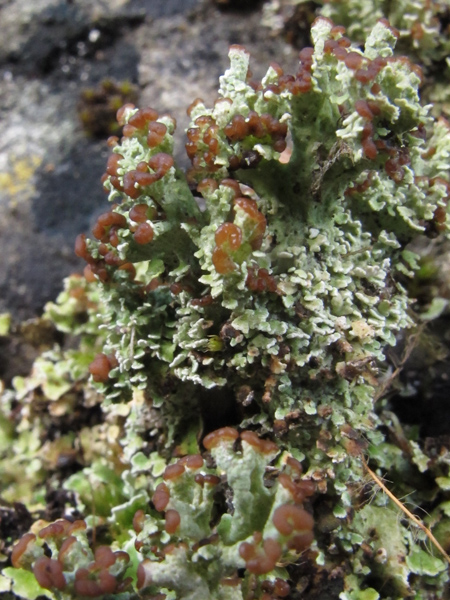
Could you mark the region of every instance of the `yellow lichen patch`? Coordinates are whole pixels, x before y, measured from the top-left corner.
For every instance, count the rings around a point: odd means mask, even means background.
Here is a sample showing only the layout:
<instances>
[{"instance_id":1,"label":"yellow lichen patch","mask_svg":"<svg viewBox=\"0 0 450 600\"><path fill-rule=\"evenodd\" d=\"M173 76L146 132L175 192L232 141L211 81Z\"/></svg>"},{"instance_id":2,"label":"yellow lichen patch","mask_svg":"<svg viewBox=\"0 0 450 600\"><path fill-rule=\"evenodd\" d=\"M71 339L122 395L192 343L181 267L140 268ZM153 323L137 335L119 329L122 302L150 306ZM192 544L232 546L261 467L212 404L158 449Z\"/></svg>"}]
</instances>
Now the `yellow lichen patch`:
<instances>
[{"instance_id":1,"label":"yellow lichen patch","mask_svg":"<svg viewBox=\"0 0 450 600\"><path fill-rule=\"evenodd\" d=\"M21 198L30 196L34 190L33 178L37 169L42 164L42 158L35 155L30 157L18 159L12 158L10 162L10 168L4 172L0 172L0 188L7 193L10 197L16 199L20 194Z\"/></svg>"}]
</instances>

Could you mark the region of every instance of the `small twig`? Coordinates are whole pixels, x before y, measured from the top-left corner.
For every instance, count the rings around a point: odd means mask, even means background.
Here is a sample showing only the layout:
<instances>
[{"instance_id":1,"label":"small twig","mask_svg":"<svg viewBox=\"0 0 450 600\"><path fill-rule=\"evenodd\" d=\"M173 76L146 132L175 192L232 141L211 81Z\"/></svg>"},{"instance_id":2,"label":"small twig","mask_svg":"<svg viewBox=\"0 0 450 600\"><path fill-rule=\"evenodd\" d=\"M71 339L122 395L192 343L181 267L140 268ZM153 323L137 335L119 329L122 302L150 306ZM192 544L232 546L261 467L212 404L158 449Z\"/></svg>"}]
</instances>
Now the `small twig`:
<instances>
[{"instance_id":1,"label":"small twig","mask_svg":"<svg viewBox=\"0 0 450 600\"><path fill-rule=\"evenodd\" d=\"M407 509L403 503L390 491L382 481L369 467L364 457L361 457L362 462L365 469L369 475L383 491L395 504L416 526L422 530L431 542L450 565L450 558L444 549L434 536L430 530L425 526L423 522Z\"/></svg>"}]
</instances>

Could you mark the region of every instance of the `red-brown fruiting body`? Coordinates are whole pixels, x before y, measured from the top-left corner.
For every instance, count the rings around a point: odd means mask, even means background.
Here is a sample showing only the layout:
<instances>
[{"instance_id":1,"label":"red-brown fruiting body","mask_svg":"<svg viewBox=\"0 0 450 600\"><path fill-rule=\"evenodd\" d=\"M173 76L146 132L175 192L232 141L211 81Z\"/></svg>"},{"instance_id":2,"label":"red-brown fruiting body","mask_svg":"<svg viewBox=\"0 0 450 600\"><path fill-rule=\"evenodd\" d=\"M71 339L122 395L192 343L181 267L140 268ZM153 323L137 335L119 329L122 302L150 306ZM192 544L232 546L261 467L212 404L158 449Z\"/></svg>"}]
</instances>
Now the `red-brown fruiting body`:
<instances>
[{"instance_id":1,"label":"red-brown fruiting body","mask_svg":"<svg viewBox=\"0 0 450 600\"><path fill-rule=\"evenodd\" d=\"M280 543L270 537L269 539L264 540L262 546L262 551L256 548L255 545L244 541L239 548L239 554L246 562L246 567L249 572L257 575L261 575L269 572L273 570L282 553L282 549Z\"/></svg>"},{"instance_id":2,"label":"red-brown fruiting body","mask_svg":"<svg viewBox=\"0 0 450 600\"><path fill-rule=\"evenodd\" d=\"M365 156L370 159L373 160L377 157L378 152L375 144L372 139L368 138L362 140L362 145L363 151Z\"/></svg>"},{"instance_id":3,"label":"red-brown fruiting body","mask_svg":"<svg viewBox=\"0 0 450 600\"><path fill-rule=\"evenodd\" d=\"M109 156L107 163L106 172L109 175L117 176L118 174L117 170L119 167L119 163L122 159L123 161L123 156L117 153L113 153L113 154Z\"/></svg>"},{"instance_id":4,"label":"red-brown fruiting body","mask_svg":"<svg viewBox=\"0 0 450 600\"><path fill-rule=\"evenodd\" d=\"M224 131L225 134L231 142L237 142L243 140L248 134L249 129L244 117L241 115L235 115L232 119L229 124L225 126Z\"/></svg>"},{"instance_id":5,"label":"red-brown fruiting body","mask_svg":"<svg viewBox=\"0 0 450 600\"><path fill-rule=\"evenodd\" d=\"M148 173L148 163L145 161L140 161L137 165L135 170L141 173Z\"/></svg>"},{"instance_id":6,"label":"red-brown fruiting body","mask_svg":"<svg viewBox=\"0 0 450 600\"><path fill-rule=\"evenodd\" d=\"M279 597L279 598L283 598L289 595L291 589L288 583L280 578L276 578L273 591L274 591L275 595Z\"/></svg>"},{"instance_id":7,"label":"red-brown fruiting body","mask_svg":"<svg viewBox=\"0 0 450 600\"><path fill-rule=\"evenodd\" d=\"M200 127L192 127L194 128L190 128L186 131L186 135L187 137L189 142L197 142L200 140L200 136L201 132L199 128Z\"/></svg>"},{"instance_id":8,"label":"red-brown fruiting body","mask_svg":"<svg viewBox=\"0 0 450 600\"><path fill-rule=\"evenodd\" d=\"M141 223L133 234L133 238L137 244L143 245L148 243L152 241L154 236L154 232L152 227L149 223Z\"/></svg>"},{"instance_id":9,"label":"red-brown fruiting body","mask_svg":"<svg viewBox=\"0 0 450 600\"><path fill-rule=\"evenodd\" d=\"M248 198L238 198L234 200L234 204L245 212L249 218L249 220L253 222L246 232L249 242L254 250L261 248L264 233L266 228L266 220L263 214L258 210L256 202Z\"/></svg>"},{"instance_id":10,"label":"red-brown fruiting body","mask_svg":"<svg viewBox=\"0 0 450 600\"><path fill-rule=\"evenodd\" d=\"M138 132L138 129L135 127L129 124L125 124L122 131L123 135L122 141L125 138L129 138L131 137Z\"/></svg>"},{"instance_id":11,"label":"red-brown fruiting body","mask_svg":"<svg viewBox=\"0 0 450 600\"><path fill-rule=\"evenodd\" d=\"M342 35L345 35L346 31L346 29L344 26L340 25L334 25L331 29L330 33L333 38L336 38Z\"/></svg>"},{"instance_id":12,"label":"red-brown fruiting body","mask_svg":"<svg viewBox=\"0 0 450 600\"><path fill-rule=\"evenodd\" d=\"M105 383L109 378L109 373L112 367L111 363L109 359L104 353L101 353L96 355L96 356L89 366L89 371L92 376L94 381L98 383L100 382Z\"/></svg>"},{"instance_id":13,"label":"red-brown fruiting body","mask_svg":"<svg viewBox=\"0 0 450 600\"><path fill-rule=\"evenodd\" d=\"M38 533L39 537L42 539L49 537L61 536L67 533L68 528L72 524L68 520L64 519L59 519L52 523L41 529Z\"/></svg>"},{"instance_id":14,"label":"red-brown fruiting body","mask_svg":"<svg viewBox=\"0 0 450 600\"><path fill-rule=\"evenodd\" d=\"M199 473L195 475L194 480L196 483L202 487L206 484L210 486L215 486L219 484L221 479L217 476L210 474L203 474Z\"/></svg>"},{"instance_id":15,"label":"red-brown fruiting body","mask_svg":"<svg viewBox=\"0 0 450 600\"><path fill-rule=\"evenodd\" d=\"M373 113L370 109L368 104L365 100L359 99L361 100L356 100L355 105L355 109L358 114L364 118L371 120L373 119Z\"/></svg>"},{"instance_id":16,"label":"red-brown fruiting body","mask_svg":"<svg viewBox=\"0 0 450 600\"><path fill-rule=\"evenodd\" d=\"M125 191L124 190L123 186L118 176L110 176L109 180L112 186L117 190L121 192Z\"/></svg>"},{"instance_id":17,"label":"red-brown fruiting body","mask_svg":"<svg viewBox=\"0 0 450 600\"><path fill-rule=\"evenodd\" d=\"M109 148L113 148L117 146L119 142L119 138L116 136L109 136L106 143Z\"/></svg>"},{"instance_id":18,"label":"red-brown fruiting body","mask_svg":"<svg viewBox=\"0 0 450 600\"><path fill-rule=\"evenodd\" d=\"M151 584L151 577L147 571L146 565L151 565L150 559L144 559L144 561L139 564L137 571L137 588L140 589Z\"/></svg>"},{"instance_id":19,"label":"red-brown fruiting body","mask_svg":"<svg viewBox=\"0 0 450 600\"><path fill-rule=\"evenodd\" d=\"M159 512L164 511L170 499L170 491L165 483L160 483L157 487L153 495L152 500L156 510Z\"/></svg>"},{"instance_id":20,"label":"red-brown fruiting body","mask_svg":"<svg viewBox=\"0 0 450 600\"><path fill-rule=\"evenodd\" d=\"M162 123L154 121L149 123L148 128L147 143L150 148L154 148L163 142L165 136L167 132L167 127Z\"/></svg>"},{"instance_id":21,"label":"red-brown fruiting body","mask_svg":"<svg viewBox=\"0 0 450 600\"><path fill-rule=\"evenodd\" d=\"M199 454L195 454L193 455L188 455L181 458L178 462L180 464L190 469L198 469L202 467L204 463L202 456Z\"/></svg>"},{"instance_id":22,"label":"red-brown fruiting body","mask_svg":"<svg viewBox=\"0 0 450 600\"><path fill-rule=\"evenodd\" d=\"M218 247L221 248L225 245L225 250L233 251L238 250L241 245L242 241L242 232L240 228L233 223L225 223L218 227L215 233L215 242Z\"/></svg>"},{"instance_id":23,"label":"red-brown fruiting body","mask_svg":"<svg viewBox=\"0 0 450 600\"><path fill-rule=\"evenodd\" d=\"M95 549L94 557L96 565L103 568L107 568L113 565L116 561L116 557L114 553L109 546L100 546Z\"/></svg>"},{"instance_id":24,"label":"red-brown fruiting body","mask_svg":"<svg viewBox=\"0 0 450 600\"><path fill-rule=\"evenodd\" d=\"M236 575L232 577L226 577L221 579L220 582L221 585L232 587L237 587L241 582L241 578Z\"/></svg>"},{"instance_id":25,"label":"red-brown fruiting body","mask_svg":"<svg viewBox=\"0 0 450 600\"><path fill-rule=\"evenodd\" d=\"M278 445L269 440L264 440L260 438L257 434L251 431L243 431L240 435L241 439L251 446L259 452L263 454L270 454L279 451Z\"/></svg>"},{"instance_id":26,"label":"red-brown fruiting body","mask_svg":"<svg viewBox=\"0 0 450 600\"><path fill-rule=\"evenodd\" d=\"M122 215L113 211L109 211L101 214L97 218L96 224L92 231L93 235L99 240L103 242L108 242L108 232L110 227L114 226L117 228L124 228L127 226L127 222L126 218Z\"/></svg>"},{"instance_id":27,"label":"red-brown fruiting body","mask_svg":"<svg viewBox=\"0 0 450 600\"><path fill-rule=\"evenodd\" d=\"M194 122L196 126L200 127L204 127L209 126L214 124L214 120L211 116L207 115L201 115Z\"/></svg>"},{"instance_id":28,"label":"red-brown fruiting body","mask_svg":"<svg viewBox=\"0 0 450 600\"><path fill-rule=\"evenodd\" d=\"M129 219L137 223L143 223L147 221L148 217L149 210L149 206L145 204L137 204L132 207L129 212Z\"/></svg>"},{"instance_id":29,"label":"red-brown fruiting body","mask_svg":"<svg viewBox=\"0 0 450 600\"><path fill-rule=\"evenodd\" d=\"M281 485L290 492L294 501L299 504L303 502L304 499L312 495L315 491L315 485L313 481L307 480L301 480L298 482L294 482L287 474L283 473L279 476L278 480Z\"/></svg>"},{"instance_id":30,"label":"red-brown fruiting body","mask_svg":"<svg viewBox=\"0 0 450 600\"><path fill-rule=\"evenodd\" d=\"M248 131L249 135L252 135L257 138L263 138L266 134L266 127L265 127L262 119L259 114L254 111L250 111L247 120Z\"/></svg>"},{"instance_id":31,"label":"red-brown fruiting body","mask_svg":"<svg viewBox=\"0 0 450 600\"><path fill-rule=\"evenodd\" d=\"M132 522L134 531L138 534L142 532L144 526L145 520L145 514L144 510L140 509L138 510L137 510L133 518Z\"/></svg>"},{"instance_id":32,"label":"red-brown fruiting body","mask_svg":"<svg viewBox=\"0 0 450 600\"><path fill-rule=\"evenodd\" d=\"M135 199L139 198L143 193L140 188L149 186L156 182L158 178L156 173L142 172L135 170L133 170L126 173L123 178L123 190L130 198Z\"/></svg>"},{"instance_id":33,"label":"red-brown fruiting body","mask_svg":"<svg viewBox=\"0 0 450 600\"><path fill-rule=\"evenodd\" d=\"M213 250L212 257L212 262L218 274L228 274L235 270L236 266L235 264L228 254L221 248L217 247Z\"/></svg>"},{"instance_id":34,"label":"red-brown fruiting body","mask_svg":"<svg viewBox=\"0 0 450 600\"><path fill-rule=\"evenodd\" d=\"M191 301L191 305L193 306L204 307L213 304L214 300L214 298L209 294L206 295L200 298L195 298Z\"/></svg>"},{"instance_id":35,"label":"red-brown fruiting body","mask_svg":"<svg viewBox=\"0 0 450 600\"><path fill-rule=\"evenodd\" d=\"M435 154L437 150L438 149L434 146L430 146L425 152L421 154L421 158L425 160L426 160L433 157Z\"/></svg>"},{"instance_id":36,"label":"red-brown fruiting body","mask_svg":"<svg viewBox=\"0 0 450 600\"><path fill-rule=\"evenodd\" d=\"M172 156L168 154L164 153L158 153L151 157L148 162L148 165L158 174L159 178L163 177L170 169L174 164L174 160Z\"/></svg>"},{"instance_id":37,"label":"red-brown fruiting body","mask_svg":"<svg viewBox=\"0 0 450 600\"><path fill-rule=\"evenodd\" d=\"M381 88L380 84L376 83L374 83L371 88L371 93L375 95L376 95L381 92Z\"/></svg>"},{"instance_id":38,"label":"red-brown fruiting body","mask_svg":"<svg viewBox=\"0 0 450 600\"><path fill-rule=\"evenodd\" d=\"M212 151L218 150L218 142L217 137L219 129L218 125L215 124L208 127L203 135L203 142L209 146Z\"/></svg>"},{"instance_id":39,"label":"red-brown fruiting body","mask_svg":"<svg viewBox=\"0 0 450 600\"><path fill-rule=\"evenodd\" d=\"M397 39L400 37L400 33L399 30L394 27L390 25L389 21L385 18L383 17L378 20L379 23L381 23L386 26Z\"/></svg>"},{"instance_id":40,"label":"red-brown fruiting body","mask_svg":"<svg viewBox=\"0 0 450 600\"><path fill-rule=\"evenodd\" d=\"M104 283L108 281L109 277L108 271L106 270L104 261L98 261L94 264L88 264L84 271L87 281L91 281L91 279L88 279L89 271L90 271L94 281L96 280L96 277L102 282Z\"/></svg>"},{"instance_id":41,"label":"red-brown fruiting body","mask_svg":"<svg viewBox=\"0 0 450 600\"><path fill-rule=\"evenodd\" d=\"M167 533L171 534L175 533L179 526L181 521L180 515L177 511L173 509L166 510L165 519L165 529Z\"/></svg>"},{"instance_id":42,"label":"red-brown fruiting body","mask_svg":"<svg viewBox=\"0 0 450 600\"><path fill-rule=\"evenodd\" d=\"M399 183L403 180L404 176L404 172L398 158L389 158L385 163L385 169L387 174L394 182Z\"/></svg>"},{"instance_id":43,"label":"red-brown fruiting body","mask_svg":"<svg viewBox=\"0 0 450 600\"><path fill-rule=\"evenodd\" d=\"M68 528L67 526L66 534L71 534L77 531L87 530L87 525L85 521L80 519L69 524Z\"/></svg>"},{"instance_id":44,"label":"red-brown fruiting body","mask_svg":"<svg viewBox=\"0 0 450 600\"><path fill-rule=\"evenodd\" d=\"M237 44L232 44L229 49L231 51L237 51L245 54L248 56L249 56L249 52L248 51L244 46Z\"/></svg>"},{"instance_id":45,"label":"red-brown fruiting body","mask_svg":"<svg viewBox=\"0 0 450 600\"><path fill-rule=\"evenodd\" d=\"M80 257L84 259L87 263L96 263L95 259L91 256L87 248L86 239L85 234L80 234L76 237L75 244L75 254Z\"/></svg>"},{"instance_id":46,"label":"red-brown fruiting body","mask_svg":"<svg viewBox=\"0 0 450 600\"><path fill-rule=\"evenodd\" d=\"M190 117L194 108L200 104L204 102L203 101L201 98L196 98L189 106L187 109L187 115Z\"/></svg>"},{"instance_id":47,"label":"red-brown fruiting body","mask_svg":"<svg viewBox=\"0 0 450 600\"><path fill-rule=\"evenodd\" d=\"M280 506L274 511L273 518L273 522L276 528L282 535L289 536L295 531L310 531L313 529L314 523L312 516L304 509L294 505L286 504Z\"/></svg>"},{"instance_id":48,"label":"red-brown fruiting body","mask_svg":"<svg viewBox=\"0 0 450 600\"><path fill-rule=\"evenodd\" d=\"M382 69L382 68L386 66L388 62L384 57L378 56L377 57L367 63L367 69L372 75L374 79Z\"/></svg>"},{"instance_id":49,"label":"red-brown fruiting body","mask_svg":"<svg viewBox=\"0 0 450 600\"><path fill-rule=\"evenodd\" d=\"M103 191L106 193L109 193L109 188L105 185L108 180L110 180L110 176L105 172L101 177L100 180L102 184ZM118 177L113 176L111 176L115 178L115 180L119 181L119 185L120 185L120 181Z\"/></svg>"},{"instance_id":50,"label":"red-brown fruiting body","mask_svg":"<svg viewBox=\"0 0 450 600\"><path fill-rule=\"evenodd\" d=\"M117 266L121 264L123 262L115 252L116 251L107 251L107 252L104 256L105 263L108 265L113 266Z\"/></svg>"},{"instance_id":51,"label":"red-brown fruiting body","mask_svg":"<svg viewBox=\"0 0 450 600\"><path fill-rule=\"evenodd\" d=\"M327 54L332 54L333 50L338 47L338 42L335 40L326 40L324 44L324 53Z\"/></svg>"},{"instance_id":52,"label":"red-brown fruiting body","mask_svg":"<svg viewBox=\"0 0 450 600\"><path fill-rule=\"evenodd\" d=\"M309 47L305 47L300 51L299 55L299 59L303 67L306 68L310 69L313 61L314 49L315 48Z\"/></svg>"},{"instance_id":53,"label":"red-brown fruiting body","mask_svg":"<svg viewBox=\"0 0 450 600\"><path fill-rule=\"evenodd\" d=\"M96 281L96 278L91 266L91 265L87 264L83 271L83 274L85 278L88 283L92 283Z\"/></svg>"},{"instance_id":54,"label":"red-brown fruiting body","mask_svg":"<svg viewBox=\"0 0 450 600\"><path fill-rule=\"evenodd\" d=\"M166 481L178 478L180 476L185 472L185 467L181 464L178 461L177 463L170 465L166 467L163 475L163 479Z\"/></svg>"},{"instance_id":55,"label":"red-brown fruiting body","mask_svg":"<svg viewBox=\"0 0 450 600\"><path fill-rule=\"evenodd\" d=\"M14 545L11 555L11 562L14 568L19 568L22 566L21 563L22 558L27 549L29 543L36 540L36 535L32 533L27 533L21 537L19 541Z\"/></svg>"},{"instance_id":56,"label":"red-brown fruiting body","mask_svg":"<svg viewBox=\"0 0 450 600\"><path fill-rule=\"evenodd\" d=\"M59 561L52 559L46 556L41 556L35 561L33 568L33 572L40 586L46 589L55 589L62 591L66 586L66 581L62 569L62 567Z\"/></svg>"},{"instance_id":57,"label":"red-brown fruiting body","mask_svg":"<svg viewBox=\"0 0 450 600\"><path fill-rule=\"evenodd\" d=\"M234 195L235 199L236 197L240 197L242 194L239 183L235 180L234 179L226 178L226 179L221 180L220 185L227 187L233 190Z\"/></svg>"},{"instance_id":58,"label":"red-brown fruiting body","mask_svg":"<svg viewBox=\"0 0 450 600\"><path fill-rule=\"evenodd\" d=\"M333 54L338 60L345 61L346 58L348 54L348 52L345 47L343 47L338 43L337 48L336 46L333 50Z\"/></svg>"},{"instance_id":59,"label":"red-brown fruiting body","mask_svg":"<svg viewBox=\"0 0 450 600\"><path fill-rule=\"evenodd\" d=\"M309 92L312 86L311 80L308 76L308 73L303 72L293 83L290 87L290 90L293 95L303 94Z\"/></svg>"},{"instance_id":60,"label":"red-brown fruiting body","mask_svg":"<svg viewBox=\"0 0 450 600\"><path fill-rule=\"evenodd\" d=\"M230 427L223 427L208 434L203 440L203 445L208 451L222 443L234 442L239 436L239 432L235 429Z\"/></svg>"},{"instance_id":61,"label":"red-brown fruiting body","mask_svg":"<svg viewBox=\"0 0 450 600\"><path fill-rule=\"evenodd\" d=\"M361 83L366 84L372 81L375 75L372 70L366 69L361 68L356 70L354 77Z\"/></svg>"},{"instance_id":62,"label":"red-brown fruiting body","mask_svg":"<svg viewBox=\"0 0 450 600\"><path fill-rule=\"evenodd\" d=\"M447 218L447 209L442 206L438 206L434 212L433 217L433 221L435 222L437 231L441 232L445 231Z\"/></svg>"},{"instance_id":63,"label":"red-brown fruiting body","mask_svg":"<svg viewBox=\"0 0 450 600\"><path fill-rule=\"evenodd\" d=\"M211 194L218 189L218 183L216 180L209 178L204 178L197 186L197 190L203 197L207 197L210 193Z\"/></svg>"},{"instance_id":64,"label":"red-brown fruiting body","mask_svg":"<svg viewBox=\"0 0 450 600\"><path fill-rule=\"evenodd\" d=\"M133 116L129 118L128 123L130 126L134 127L139 130L144 130L151 121L156 121L159 115L158 115L157 111L151 108L144 108L137 111Z\"/></svg>"},{"instance_id":65,"label":"red-brown fruiting body","mask_svg":"<svg viewBox=\"0 0 450 600\"><path fill-rule=\"evenodd\" d=\"M178 295L184 290L184 286L176 281L169 286L169 288L172 294L177 295Z\"/></svg>"},{"instance_id":66,"label":"red-brown fruiting body","mask_svg":"<svg viewBox=\"0 0 450 600\"><path fill-rule=\"evenodd\" d=\"M298 553L300 553L309 548L314 539L314 535L313 531L306 531L299 534L294 535L292 538L287 541L288 548L293 550Z\"/></svg>"},{"instance_id":67,"label":"red-brown fruiting body","mask_svg":"<svg viewBox=\"0 0 450 600\"><path fill-rule=\"evenodd\" d=\"M135 107L135 105L130 103L126 103L120 108L118 110L116 114L116 118L119 125L124 125L125 123L124 119L125 115L125 113L129 110L133 110Z\"/></svg>"},{"instance_id":68,"label":"red-brown fruiting body","mask_svg":"<svg viewBox=\"0 0 450 600\"><path fill-rule=\"evenodd\" d=\"M81 596L96 597L106 594L112 594L116 591L118 583L116 577L109 573L108 569L101 569L99 572L95 573L95 579L93 578L93 574L89 569L83 568L79 568L75 574L74 589L77 594Z\"/></svg>"},{"instance_id":69,"label":"red-brown fruiting body","mask_svg":"<svg viewBox=\"0 0 450 600\"><path fill-rule=\"evenodd\" d=\"M355 70L361 67L363 61L363 57L358 53L354 51L350 51L346 56L344 61L346 66L350 69Z\"/></svg>"},{"instance_id":70,"label":"red-brown fruiting body","mask_svg":"<svg viewBox=\"0 0 450 600\"><path fill-rule=\"evenodd\" d=\"M279 64L275 62L271 62L270 65L271 68L274 69L278 77L280 77L284 74L284 70L283 69Z\"/></svg>"},{"instance_id":71,"label":"red-brown fruiting body","mask_svg":"<svg viewBox=\"0 0 450 600\"><path fill-rule=\"evenodd\" d=\"M345 48L349 48L351 45L351 43L350 39L344 36L340 38L339 37L338 42L339 46Z\"/></svg>"},{"instance_id":72,"label":"red-brown fruiting body","mask_svg":"<svg viewBox=\"0 0 450 600\"><path fill-rule=\"evenodd\" d=\"M61 545L58 555L58 561L62 563L64 565L65 558L66 554L69 550L72 545L77 542L77 538L76 537L72 535L65 539Z\"/></svg>"},{"instance_id":73,"label":"red-brown fruiting body","mask_svg":"<svg viewBox=\"0 0 450 600\"><path fill-rule=\"evenodd\" d=\"M124 551L114 551L113 553L115 558L115 562L120 561L121 561L125 564L128 564L130 561L130 557L128 553Z\"/></svg>"},{"instance_id":74,"label":"red-brown fruiting body","mask_svg":"<svg viewBox=\"0 0 450 600\"><path fill-rule=\"evenodd\" d=\"M194 477L195 484L196 483L202 487L204 486L204 475L200 473L196 474Z\"/></svg>"},{"instance_id":75,"label":"red-brown fruiting body","mask_svg":"<svg viewBox=\"0 0 450 600\"><path fill-rule=\"evenodd\" d=\"M266 269L262 268L257 271L253 267L248 267L248 271L246 280L246 284L248 288L252 291L260 293L268 291L269 292L277 292L277 284L273 276L272 277Z\"/></svg>"},{"instance_id":76,"label":"red-brown fruiting body","mask_svg":"<svg viewBox=\"0 0 450 600\"><path fill-rule=\"evenodd\" d=\"M370 110L374 116L379 116L381 113L381 109L376 101L371 100L367 100L367 105Z\"/></svg>"},{"instance_id":77,"label":"red-brown fruiting body","mask_svg":"<svg viewBox=\"0 0 450 600\"><path fill-rule=\"evenodd\" d=\"M213 486L217 485L220 483L220 479L218 476L210 474L206 474L203 476L203 480L205 484Z\"/></svg>"},{"instance_id":78,"label":"red-brown fruiting body","mask_svg":"<svg viewBox=\"0 0 450 600\"><path fill-rule=\"evenodd\" d=\"M297 476L301 476L303 472L303 468L300 462L296 459L290 456L286 458L286 463L290 468L292 470L296 473Z\"/></svg>"},{"instance_id":79,"label":"red-brown fruiting body","mask_svg":"<svg viewBox=\"0 0 450 600\"><path fill-rule=\"evenodd\" d=\"M371 121L367 121L363 128L361 144L362 144L363 151L366 157L372 160L376 158L378 153L377 146L372 137L374 129ZM360 105L360 109L363 110L365 109L365 105ZM370 110L368 106L366 110Z\"/></svg>"}]
</instances>

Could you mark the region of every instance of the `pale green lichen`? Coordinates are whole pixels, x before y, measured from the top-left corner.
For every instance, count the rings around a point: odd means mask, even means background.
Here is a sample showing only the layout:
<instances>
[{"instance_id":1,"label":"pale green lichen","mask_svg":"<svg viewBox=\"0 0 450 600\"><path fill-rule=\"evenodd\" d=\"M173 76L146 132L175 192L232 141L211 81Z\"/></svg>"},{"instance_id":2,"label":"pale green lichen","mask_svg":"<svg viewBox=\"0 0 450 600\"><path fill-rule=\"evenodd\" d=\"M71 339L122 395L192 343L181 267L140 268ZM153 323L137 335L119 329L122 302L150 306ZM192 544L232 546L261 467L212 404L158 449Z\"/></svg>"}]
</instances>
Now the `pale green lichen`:
<instances>
[{"instance_id":1,"label":"pale green lichen","mask_svg":"<svg viewBox=\"0 0 450 600\"><path fill-rule=\"evenodd\" d=\"M78 350L57 348L39 358L30 377L16 381L16 393L4 395L0 426L20 448L34 435L36 468L27 496L36 500L46 468L42 447L60 448L45 438L45 427L31 409L39 392L53 417L90 405L85 380L88 367L104 400L96 423L79 423L70 440L80 448L80 467L61 484L98 538L91 539L79 528L65 559L57 558L71 531L68 523L52 526L45 563L55 578L45 585L61 598L80 596L163 597L182 600L280 598L288 580L296 585L304 575L310 584L321 569L336 576L335 598L358 600L414 598L428 600L444 595L448 578L444 561L427 553L423 536L417 540L382 493L368 504L361 455L366 450L375 469L389 470L401 492L414 493L419 505L427 501L425 477L435 478L433 498L448 491L448 451L430 461L412 434L408 440L397 420L374 405L387 347L395 345L398 334L415 324L408 287L422 262L411 244L416 238L447 234L449 124L443 119L435 121L419 99L420 76L410 61L394 58L395 31L383 21L375 24L363 48L350 47L328 19L317 19L312 29L313 49L302 52L299 73L291 78L272 65L259 86L248 82L249 54L241 47L231 47L229 68L220 80L219 99L211 109L198 100L191 108L187 150L194 166L186 178L172 160L174 124L170 118L128 107L120 115L126 127L104 181L114 208L99 218L93 240L77 240L77 253L88 261L86 284L71 278L58 304L47 307L47 314L61 331L80 335ZM14 562L40 576L38 558L44 555L44 543L38 536ZM286 509L305 519L289 531L275 524ZM14 400L23 410L18 433L7 427ZM446 536L449 510L444 502L435 512L442 536ZM295 537L310 533L311 513L315 519L315 541L298 562L297 551L307 549L312 539ZM108 546L110 564L105 566L95 552L97 545ZM203 434L225 425L239 426L241 431L219 430L201 444ZM279 438L276 445L243 428ZM90 593L81 594L87 576Z\"/></svg>"},{"instance_id":2,"label":"pale green lichen","mask_svg":"<svg viewBox=\"0 0 450 600\"><path fill-rule=\"evenodd\" d=\"M449 4L447 0L409 0L388 3L382 0L322 0L312 3L307 0L272 0L264 5L262 24L275 31L282 31L288 22L291 34L295 36L296 25L300 31L304 25L305 14L314 14L329 18L336 23L346 27L348 36L355 41L363 42L370 33L378 20L383 18L388 19L390 24L398 30L399 38L397 52L408 56L421 65L429 75L426 79L422 95L434 103L433 113L437 116L443 111L446 115L450 115L450 106L448 90L448 83L450 78L449 59L450 46L448 24L448 14Z\"/></svg>"}]
</instances>

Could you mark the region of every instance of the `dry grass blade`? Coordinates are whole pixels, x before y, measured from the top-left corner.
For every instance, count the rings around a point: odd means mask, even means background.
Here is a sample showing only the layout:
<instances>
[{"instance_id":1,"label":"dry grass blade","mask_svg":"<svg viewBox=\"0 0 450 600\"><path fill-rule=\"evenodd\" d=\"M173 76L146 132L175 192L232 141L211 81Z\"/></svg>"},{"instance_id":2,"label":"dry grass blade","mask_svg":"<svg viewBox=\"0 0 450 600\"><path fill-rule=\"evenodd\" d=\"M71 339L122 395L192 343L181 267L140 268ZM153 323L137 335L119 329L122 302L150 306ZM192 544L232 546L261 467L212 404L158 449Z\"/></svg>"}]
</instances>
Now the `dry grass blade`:
<instances>
[{"instance_id":1,"label":"dry grass blade","mask_svg":"<svg viewBox=\"0 0 450 600\"><path fill-rule=\"evenodd\" d=\"M383 482L369 467L364 457L361 458L364 468L368 474L383 491L408 518L411 521L419 528L422 530L430 541L449 564L450 564L450 557L429 529L425 526L423 522L412 513L406 507L386 486Z\"/></svg>"}]
</instances>

